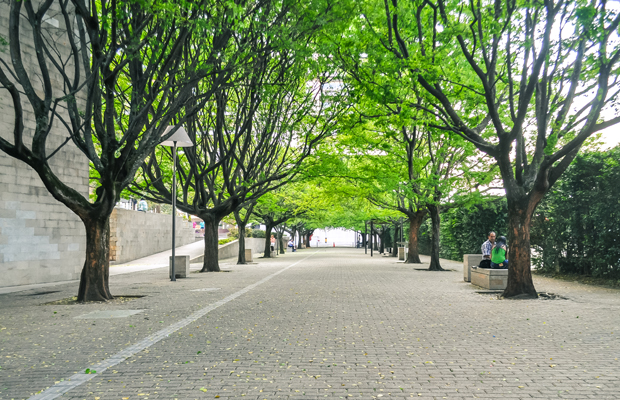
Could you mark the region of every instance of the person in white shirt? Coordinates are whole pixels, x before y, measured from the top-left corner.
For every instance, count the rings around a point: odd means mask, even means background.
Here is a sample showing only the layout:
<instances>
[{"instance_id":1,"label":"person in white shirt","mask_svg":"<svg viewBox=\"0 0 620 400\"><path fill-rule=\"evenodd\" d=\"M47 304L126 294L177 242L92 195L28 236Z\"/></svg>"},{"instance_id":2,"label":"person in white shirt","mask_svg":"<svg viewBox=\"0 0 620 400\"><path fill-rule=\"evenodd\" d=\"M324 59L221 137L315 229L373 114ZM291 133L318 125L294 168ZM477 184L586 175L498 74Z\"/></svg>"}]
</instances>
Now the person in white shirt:
<instances>
[{"instance_id":1,"label":"person in white shirt","mask_svg":"<svg viewBox=\"0 0 620 400\"><path fill-rule=\"evenodd\" d=\"M496 237L496 233L494 231L490 231L488 235L488 240L483 243L481 247L483 259L487 259L490 260L491 258L491 253L494 246Z\"/></svg>"}]
</instances>

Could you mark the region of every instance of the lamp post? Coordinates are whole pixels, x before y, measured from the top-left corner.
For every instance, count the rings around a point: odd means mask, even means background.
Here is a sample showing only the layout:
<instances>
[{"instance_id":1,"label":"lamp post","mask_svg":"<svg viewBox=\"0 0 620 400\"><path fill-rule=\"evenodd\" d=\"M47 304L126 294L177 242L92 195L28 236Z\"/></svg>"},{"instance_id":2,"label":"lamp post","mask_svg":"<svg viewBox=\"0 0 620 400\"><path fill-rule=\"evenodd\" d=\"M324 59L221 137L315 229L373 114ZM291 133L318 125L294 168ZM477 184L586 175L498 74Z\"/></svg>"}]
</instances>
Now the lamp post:
<instances>
[{"instance_id":1,"label":"lamp post","mask_svg":"<svg viewBox=\"0 0 620 400\"><path fill-rule=\"evenodd\" d=\"M371 257L373 257L373 249L374 251L373 244L373 240L374 232L373 234L374 226L373 220L371 220L370 223L370 243Z\"/></svg>"},{"instance_id":2,"label":"lamp post","mask_svg":"<svg viewBox=\"0 0 620 400\"><path fill-rule=\"evenodd\" d=\"M192 147L194 144L183 127L179 127L174 134L166 140L161 142L161 145L173 148L173 175L172 198L172 248L171 271L170 277L171 281L176 281L175 266L175 247L176 225L175 221L176 213L176 171L177 151L177 147ZM171 130L175 129L175 126L168 126L162 136L167 135Z\"/></svg>"},{"instance_id":3,"label":"lamp post","mask_svg":"<svg viewBox=\"0 0 620 400\"><path fill-rule=\"evenodd\" d=\"M369 222L365 221L365 225L364 242L365 254L367 254L368 244L368 223Z\"/></svg>"}]
</instances>

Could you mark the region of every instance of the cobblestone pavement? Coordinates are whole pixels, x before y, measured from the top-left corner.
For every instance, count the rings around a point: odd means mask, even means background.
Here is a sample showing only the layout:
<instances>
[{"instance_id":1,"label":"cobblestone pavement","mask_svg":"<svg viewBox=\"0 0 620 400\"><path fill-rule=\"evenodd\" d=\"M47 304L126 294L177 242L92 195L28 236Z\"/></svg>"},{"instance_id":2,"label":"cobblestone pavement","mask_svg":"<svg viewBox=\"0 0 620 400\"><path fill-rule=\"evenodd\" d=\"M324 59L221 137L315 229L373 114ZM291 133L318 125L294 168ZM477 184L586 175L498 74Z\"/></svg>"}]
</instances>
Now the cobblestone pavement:
<instances>
[{"instance_id":1,"label":"cobblestone pavement","mask_svg":"<svg viewBox=\"0 0 620 400\"><path fill-rule=\"evenodd\" d=\"M299 263L224 304L158 342L64 394L60 399L338 399L342 398L497 399L620 399L620 291L536 277L536 289L565 296L564 300L498 300L491 294L476 294L476 288L462 280L461 263L443 262L448 272L421 271L427 264L405 265L389 257L371 257L356 249L308 249L245 266L221 265L230 272L201 274L192 272L190 278L170 283L165 268L111 277L111 289L115 295L146 295L137 299L85 305L40 305L75 294L77 284L59 285L48 290L60 292L35 295L42 290L0 295L0 399L24 399L138 342L144 338L299 261ZM74 319L96 310L145 310L127 318L99 319ZM212 291L191 291L205 288L220 288Z\"/></svg>"}]
</instances>

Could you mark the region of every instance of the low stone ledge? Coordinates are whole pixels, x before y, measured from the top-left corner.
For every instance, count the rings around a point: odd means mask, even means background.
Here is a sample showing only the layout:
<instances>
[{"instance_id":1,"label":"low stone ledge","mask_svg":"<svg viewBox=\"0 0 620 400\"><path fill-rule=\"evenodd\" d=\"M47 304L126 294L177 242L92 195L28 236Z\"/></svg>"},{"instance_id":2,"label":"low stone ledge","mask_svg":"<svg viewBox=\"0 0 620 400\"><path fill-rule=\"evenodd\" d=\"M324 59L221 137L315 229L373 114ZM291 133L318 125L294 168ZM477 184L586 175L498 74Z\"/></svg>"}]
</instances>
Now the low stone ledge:
<instances>
[{"instance_id":1,"label":"low stone ledge","mask_svg":"<svg viewBox=\"0 0 620 400\"><path fill-rule=\"evenodd\" d=\"M482 254L463 254L463 262L464 282L471 282L471 273L472 267L477 267L482 259Z\"/></svg>"},{"instance_id":2,"label":"low stone ledge","mask_svg":"<svg viewBox=\"0 0 620 400\"><path fill-rule=\"evenodd\" d=\"M492 290L502 290L506 288L507 284L508 273L508 269L497 269L475 268L471 268L471 283L482 288Z\"/></svg>"}]
</instances>

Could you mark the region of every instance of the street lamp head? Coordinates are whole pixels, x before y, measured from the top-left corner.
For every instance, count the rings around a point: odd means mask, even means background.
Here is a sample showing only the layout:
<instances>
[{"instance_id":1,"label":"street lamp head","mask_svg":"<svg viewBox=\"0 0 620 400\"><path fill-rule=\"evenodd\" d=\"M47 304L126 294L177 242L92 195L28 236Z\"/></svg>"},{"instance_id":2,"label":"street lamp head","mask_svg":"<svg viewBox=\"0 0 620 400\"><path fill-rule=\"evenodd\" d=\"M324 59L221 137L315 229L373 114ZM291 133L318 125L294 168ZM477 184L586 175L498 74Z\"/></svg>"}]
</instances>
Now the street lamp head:
<instances>
[{"instance_id":1,"label":"street lamp head","mask_svg":"<svg viewBox=\"0 0 620 400\"><path fill-rule=\"evenodd\" d=\"M177 147L193 147L194 145L187 133L185 129L181 125L173 135L164 141L161 142L160 145L174 147L175 143ZM164 132L162 137L170 133L176 126L168 126Z\"/></svg>"}]
</instances>

